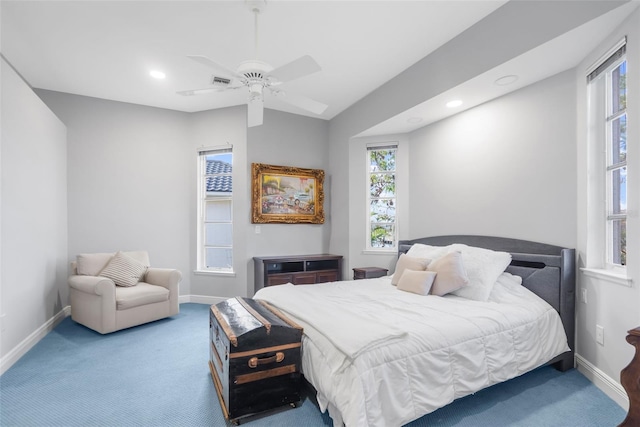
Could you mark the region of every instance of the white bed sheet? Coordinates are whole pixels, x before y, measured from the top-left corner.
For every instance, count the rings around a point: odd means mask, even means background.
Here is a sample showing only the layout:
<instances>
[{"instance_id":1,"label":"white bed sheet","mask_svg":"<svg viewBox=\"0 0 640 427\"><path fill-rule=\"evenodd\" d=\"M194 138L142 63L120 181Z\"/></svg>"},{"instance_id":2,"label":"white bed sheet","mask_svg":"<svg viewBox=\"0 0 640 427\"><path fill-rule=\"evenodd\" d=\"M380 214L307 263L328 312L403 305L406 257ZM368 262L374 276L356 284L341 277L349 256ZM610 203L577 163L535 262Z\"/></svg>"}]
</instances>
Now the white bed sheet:
<instances>
[{"instance_id":1,"label":"white bed sheet","mask_svg":"<svg viewBox=\"0 0 640 427\"><path fill-rule=\"evenodd\" d=\"M322 411L328 409L335 425L360 426L400 426L431 412L459 398L530 371L569 349L558 313L544 301L522 286L503 280L497 282L487 303L474 301L451 295L443 297L417 295L401 291L391 284L389 277L374 279L336 282L306 286L282 285L262 289L253 297L267 301L287 314L304 327L302 350L302 368L305 378L316 388L318 402ZM388 340L380 339L380 334L391 334Z\"/></svg>"}]
</instances>

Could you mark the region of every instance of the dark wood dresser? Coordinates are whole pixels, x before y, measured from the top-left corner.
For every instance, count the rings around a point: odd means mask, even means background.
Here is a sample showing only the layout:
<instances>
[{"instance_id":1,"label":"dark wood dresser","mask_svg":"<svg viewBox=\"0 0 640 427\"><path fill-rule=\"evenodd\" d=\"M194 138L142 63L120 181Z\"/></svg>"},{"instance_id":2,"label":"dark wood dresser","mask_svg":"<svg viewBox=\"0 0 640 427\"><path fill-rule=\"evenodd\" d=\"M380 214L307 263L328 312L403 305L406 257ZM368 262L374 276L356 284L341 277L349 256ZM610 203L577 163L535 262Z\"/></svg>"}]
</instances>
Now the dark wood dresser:
<instances>
[{"instance_id":1,"label":"dark wood dresser","mask_svg":"<svg viewBox=\"0 0 640 427\"><path fill-rule=\"evenodd\" d=\"M640 327L628 331L626 341L635 347L635 354L628 366L621 371L621 383L627 393L629 400L629 408L628 413L625 419L618 427L636 427L640 426Z\"/></svg>"},{"instance_id":2,"label":"dark wood dresser","mask_svg":"<svg viewBox=\"0 0 640 427\"><path fill-rule=\"evenodd\" d=\"M302 378L300 373L302 328L267 303L247 298L235 297L224 301L210 307L210 345L209 367L222 410L226 419L237 425L243 420L282 406L297 406L301 399Z\"/></svg>"},{"instance_id":3,"label":"dark wood dresser","mask_svg":"<svg viewBox=\"0 0 640 427\"><path fill-rule=\"evenodd\" d=\"M255 292L263 287L288 283L292 283L297 285L304 284L312 284L342 280L342 263L343 257L340 255L321 254L317 255L287 256L259 257L254 257L255 279Z\"/></svg>"}]
</instances>

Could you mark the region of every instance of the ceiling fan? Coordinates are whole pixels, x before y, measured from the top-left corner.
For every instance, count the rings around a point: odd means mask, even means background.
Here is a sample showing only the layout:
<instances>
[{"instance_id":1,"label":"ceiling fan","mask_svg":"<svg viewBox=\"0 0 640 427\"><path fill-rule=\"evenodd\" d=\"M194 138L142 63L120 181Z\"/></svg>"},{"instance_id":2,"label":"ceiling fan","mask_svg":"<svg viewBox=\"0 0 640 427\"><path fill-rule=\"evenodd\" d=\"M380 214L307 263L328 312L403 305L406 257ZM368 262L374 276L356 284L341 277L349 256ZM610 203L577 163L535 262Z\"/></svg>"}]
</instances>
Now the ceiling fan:
<instances>
[{"instance_id":1,"label":"ceiling fan","mask_svg":"<svg viewBox=\"0 0 640 427\"><path fill-rule=\"evenodd\" d=\"M322 114L328 106L305 96L292 94L278 88L279 85L320 71L320 67L314 59L306 55L275 69L265 62L255 59L242 61L235 72L207 57L199 55L187 55L190 59L211 68L216 72L211 81L211 86L201 89L181 91L176 93L186 96L196 95L227 90L233 90L245 87L249 90L248 107L248 127L263 125L263 102L265 93L269 93L296 107L318 114ZM264 9L266 5L266 0L245 0L245 3L254 14L255 30L255 58L258 58L258 16Z\"/></svg>"}]
</instances>

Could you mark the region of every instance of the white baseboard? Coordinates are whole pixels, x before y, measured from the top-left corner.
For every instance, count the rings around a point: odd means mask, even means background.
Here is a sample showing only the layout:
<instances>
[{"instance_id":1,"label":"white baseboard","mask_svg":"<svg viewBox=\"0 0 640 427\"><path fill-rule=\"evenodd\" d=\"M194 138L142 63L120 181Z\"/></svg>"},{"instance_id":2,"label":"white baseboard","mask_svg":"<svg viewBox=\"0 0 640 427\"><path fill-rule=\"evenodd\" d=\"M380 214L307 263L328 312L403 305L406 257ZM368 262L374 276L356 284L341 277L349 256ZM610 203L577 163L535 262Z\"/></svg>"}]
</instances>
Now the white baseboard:
<instances>
[{"instance_id":1,"label":"white baseboard","mask_svg":"<svg viewBox=\"0 0 640 427\"><path fill-rule=\"evenodd\" d=\"M577 369L602 391L626 411L628 411L629 405L629 399L623 387L616 381L603 372L590 362L579 355L576 354Z\"/></svg>"},{"instance_id":2,"label":"white baseboard","mask_svg":"<svg viewBox=\"0 0 640 427\"><path fill-rule=\"evenodd\" d=\"M36 330L0 359L0 376L5 372L52 330L65 318L71 314L70 306L66 306Z\"/></svg>"}]
</instances>

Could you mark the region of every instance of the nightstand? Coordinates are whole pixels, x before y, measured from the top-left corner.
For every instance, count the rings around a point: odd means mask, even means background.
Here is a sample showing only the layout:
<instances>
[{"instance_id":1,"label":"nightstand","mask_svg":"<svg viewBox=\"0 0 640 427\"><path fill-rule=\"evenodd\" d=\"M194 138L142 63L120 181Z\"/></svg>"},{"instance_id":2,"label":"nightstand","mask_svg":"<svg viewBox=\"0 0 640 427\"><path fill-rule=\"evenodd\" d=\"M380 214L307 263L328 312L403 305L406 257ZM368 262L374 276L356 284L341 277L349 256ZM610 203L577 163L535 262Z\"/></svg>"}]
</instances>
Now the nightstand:
<instances>
[{"instance_id":1,"label":"nightstand","mask_svg":"<svg viewBox=\"0 0 640 427\"><path fill-rule=\"evenodd\" d=\"M354 280L372 278L376 278L386 276L388 271L387 269L376 267L364 267L362 268L353 268L354 276L353 275Z\"/></svg>"}]
</instances>

